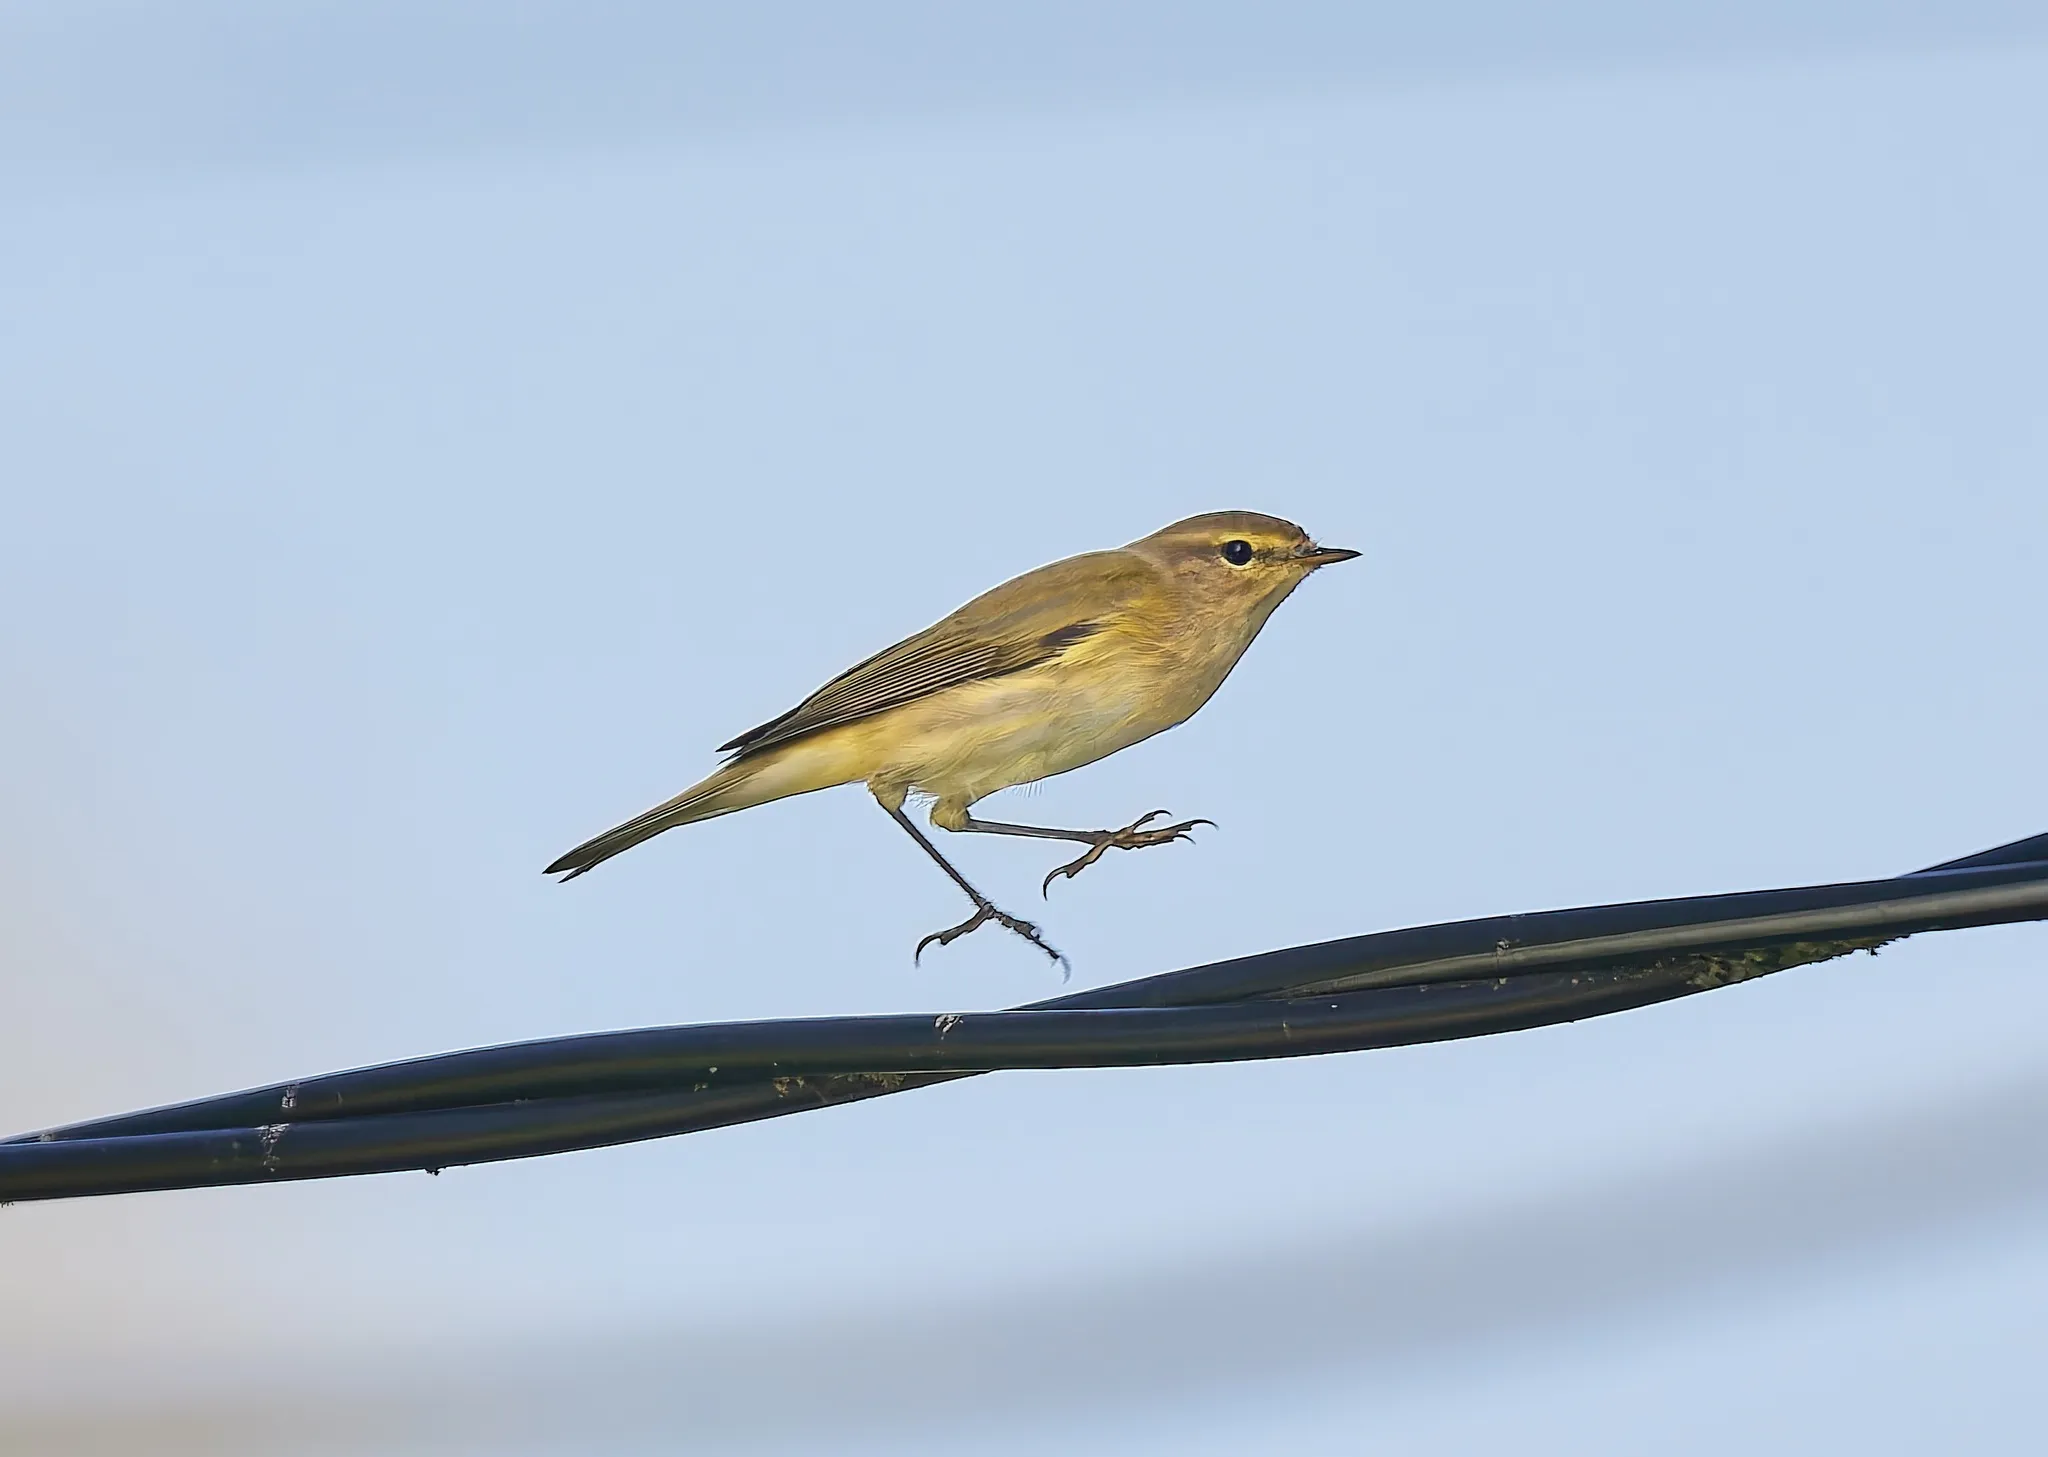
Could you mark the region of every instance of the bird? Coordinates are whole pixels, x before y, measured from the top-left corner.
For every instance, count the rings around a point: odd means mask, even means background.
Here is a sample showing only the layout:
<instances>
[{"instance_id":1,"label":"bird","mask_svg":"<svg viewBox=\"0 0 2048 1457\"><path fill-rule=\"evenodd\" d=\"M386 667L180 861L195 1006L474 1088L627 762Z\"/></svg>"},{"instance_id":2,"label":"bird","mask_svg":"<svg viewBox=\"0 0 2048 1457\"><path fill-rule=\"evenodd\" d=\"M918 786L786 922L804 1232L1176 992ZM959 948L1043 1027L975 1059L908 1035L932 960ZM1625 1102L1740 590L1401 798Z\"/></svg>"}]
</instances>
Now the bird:
<instances>
[{"instance_id":1,"label":"bird","mask_svg":"<svg viewBox=\"0 0 2048 1457\"><path fill-rule=\"evenodd\" d=\"M1067 971L1070 963L1034 923L1000 909L953 865L904 809L912 794L931 800L929 823L942 830L1064 841L1088 848L1046 874L1040 892L1096 863L1108 849L1131 850L1189 840L1202 818L1157 825L1169 812L1157 809L1116 830L1066 829L984 820L970 812L985 796L1090 764L1184 722L1214 695L1280 603L1319 568L1359 557L1358 551L1320 546L1293 522L1245 510L1191 515L1119 548L1084 553L1037 568L993 588L926 629L858 663L782 714L719 746L729 757L702 782L560 855L543 873L574 880L612 857L670 829L813 791L859 782L974 905L967 919L921 938L912 959L994 922L1033 944Z\"/></svg>"}]
</instances>

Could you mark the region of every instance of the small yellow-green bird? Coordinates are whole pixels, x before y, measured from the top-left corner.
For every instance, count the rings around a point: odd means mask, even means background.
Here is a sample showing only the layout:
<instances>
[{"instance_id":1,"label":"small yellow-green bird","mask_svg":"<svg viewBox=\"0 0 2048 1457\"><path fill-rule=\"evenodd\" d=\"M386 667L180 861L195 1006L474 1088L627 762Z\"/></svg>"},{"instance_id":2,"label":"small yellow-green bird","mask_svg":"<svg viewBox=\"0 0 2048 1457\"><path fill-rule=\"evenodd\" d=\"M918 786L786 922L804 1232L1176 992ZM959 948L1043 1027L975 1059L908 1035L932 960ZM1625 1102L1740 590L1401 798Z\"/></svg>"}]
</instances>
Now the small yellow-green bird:
<instances>
[{"instance_id":1,"label":"small yellow-green bird","mask_svg":"<svg viewBox=\"0 0 2048 1457\"><path fill-rule=\"evenodd\" d=\"M670 828L857 780L974 903L974 913L961 923L922 938L913 957L996 921L1065 964L1035 925L1002 911L952 866L903 809L913 791L933 798L930 821L941 829L1071 841L1089 848L1045 877L1074 876L1111 848L1134 849L1186 839L1201 819L1147 828L1167 812L1155 810L1118 831L1047 828L975 819L969 810L985 796L1086 765L1186 721L1213 695L1279 604L1317 568L1357 557L1356 551L1319 546L1296 524L1252 512L1224 511L1190 517L1117 549L1083 554L1033 570L974 599L933 626L869 658L828 683L792 710L721 745L732 756L718 770L680 795L574 848L545 869L569 879Z\"/></svg>"}]
</instances>

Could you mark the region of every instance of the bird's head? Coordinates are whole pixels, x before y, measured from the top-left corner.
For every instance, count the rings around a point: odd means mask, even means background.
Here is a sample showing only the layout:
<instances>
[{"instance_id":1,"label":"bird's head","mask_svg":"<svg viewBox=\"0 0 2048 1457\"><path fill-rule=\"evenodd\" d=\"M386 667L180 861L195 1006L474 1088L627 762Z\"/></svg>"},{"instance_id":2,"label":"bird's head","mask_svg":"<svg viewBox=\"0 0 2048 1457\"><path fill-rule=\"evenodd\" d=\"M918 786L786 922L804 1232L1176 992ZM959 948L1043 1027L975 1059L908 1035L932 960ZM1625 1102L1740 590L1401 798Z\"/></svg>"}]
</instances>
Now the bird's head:
<instances>
[{"instance_id":1,"label":"bird's head","mask_svg":"<svg viewBox=\"0 0 2048 1457\"><path fill-rule=\"evenodd\" d=\"M1129 544L1128 549L1169 572L1195 600L1215 609L1256 612L1260 619L1317 568L1358 557L1358 551L1318 546L1301 527L1283 519L1246 511L1221 511L1186 518Z\"/></svg>"}]
</instances>

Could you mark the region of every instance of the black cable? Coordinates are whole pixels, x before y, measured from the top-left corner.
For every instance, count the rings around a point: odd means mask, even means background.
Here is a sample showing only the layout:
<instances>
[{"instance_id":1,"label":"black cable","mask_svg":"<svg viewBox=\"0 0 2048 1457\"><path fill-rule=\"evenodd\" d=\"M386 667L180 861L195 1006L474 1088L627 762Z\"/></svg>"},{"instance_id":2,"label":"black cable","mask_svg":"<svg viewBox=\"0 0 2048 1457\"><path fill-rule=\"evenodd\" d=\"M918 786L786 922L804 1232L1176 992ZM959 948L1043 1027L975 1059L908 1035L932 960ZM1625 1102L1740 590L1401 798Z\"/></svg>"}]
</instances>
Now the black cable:
<instances>
[{"instance_id":1,"label":"black cable","mask_svg":"<svg viewBox=\"0 0 2048 1457\"><path fill-rule=\"evenodd\" d=\"M1293 1056L1488 1035L1644 1006L1927 931L2048 917L2048 834L1928 870L1886 880L1591 907L1419 927L1288 949L1086 991L1006 1012L808 1019L644 1029L513 1044L372 1067L50 1130L0 1142L0 1201L417 1169L530 1156L725 1126L999 1069L1137 1065Z\"/></svg>"}]
</instances>

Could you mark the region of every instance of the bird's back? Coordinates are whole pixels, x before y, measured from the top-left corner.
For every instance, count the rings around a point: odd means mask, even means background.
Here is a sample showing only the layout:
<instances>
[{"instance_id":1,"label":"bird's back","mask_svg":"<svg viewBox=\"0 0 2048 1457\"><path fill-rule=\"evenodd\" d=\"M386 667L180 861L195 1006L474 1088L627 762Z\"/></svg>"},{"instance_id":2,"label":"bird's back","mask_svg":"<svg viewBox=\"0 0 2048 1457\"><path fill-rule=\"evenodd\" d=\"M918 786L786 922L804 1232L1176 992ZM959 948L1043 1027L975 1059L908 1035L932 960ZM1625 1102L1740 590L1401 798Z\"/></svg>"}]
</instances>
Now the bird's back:
<instances>
[{"instance_id":1,"label":"bird's back","mask_svg":"<svg viewBox=\"0 0 2048 1457\"><path fill-rule=\"evenodd\" d=\"M744 757L803 736L850 724L933 696L1056 662L1104 633L1138 644L1158 636L1158 627L1170 613L1171 585L1155 566L1125 549L1088 553L1037 568L983 593L930 627L878 653L824 685L792 710L722 745Z\"/></svg>"}]
</instances>

